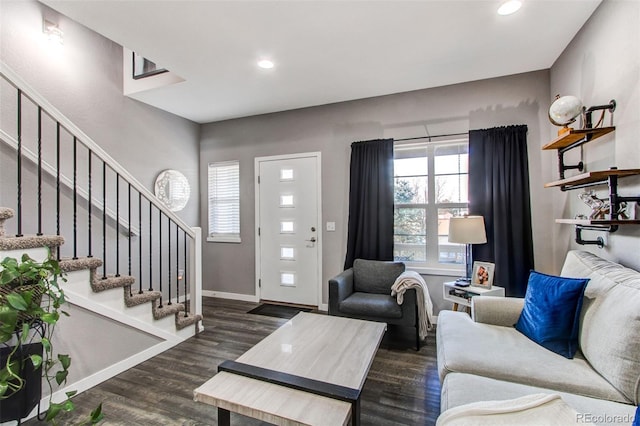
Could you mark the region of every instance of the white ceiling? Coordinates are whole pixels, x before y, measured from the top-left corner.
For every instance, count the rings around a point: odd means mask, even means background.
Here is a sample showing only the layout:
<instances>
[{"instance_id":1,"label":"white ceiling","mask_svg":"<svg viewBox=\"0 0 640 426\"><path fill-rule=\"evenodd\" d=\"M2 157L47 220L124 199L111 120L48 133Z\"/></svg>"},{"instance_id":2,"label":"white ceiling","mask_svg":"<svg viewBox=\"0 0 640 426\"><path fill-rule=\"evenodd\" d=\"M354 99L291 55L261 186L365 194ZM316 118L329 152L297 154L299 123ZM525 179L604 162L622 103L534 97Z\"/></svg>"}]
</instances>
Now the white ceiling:
<instances>
[{"instance_id":1,"label":"white ceiling","mask_svg":"<svg viewBox=\"0 0 640 426\"><path fill-rule=\"evenodd\" d=\"M123 46L132 49L183 78L184 82L136 94L136 99L200 123L428 88L549 68L602 0L523 0L523 8L512 16L500 16L495 12L503 0L343 1L171 1L41 0L42 2ZM260 57L270 57L277 64L273 70L261 70L255 64Z\"/></svg>"}]
</instances>

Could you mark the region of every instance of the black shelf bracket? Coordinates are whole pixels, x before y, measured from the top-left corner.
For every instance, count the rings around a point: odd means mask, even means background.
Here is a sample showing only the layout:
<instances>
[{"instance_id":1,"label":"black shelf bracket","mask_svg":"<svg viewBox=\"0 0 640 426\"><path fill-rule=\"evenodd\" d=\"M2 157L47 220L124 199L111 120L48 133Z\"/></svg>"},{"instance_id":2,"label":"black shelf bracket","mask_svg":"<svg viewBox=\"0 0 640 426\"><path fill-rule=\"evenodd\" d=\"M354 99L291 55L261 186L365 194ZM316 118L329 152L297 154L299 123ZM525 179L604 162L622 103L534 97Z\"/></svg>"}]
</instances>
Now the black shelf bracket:
<instances>
[{"instance_id":1,"label":"black shelf bracket","mask_svg":"<svg viewBox=\"0 0 640 426\"><path fill-rule=\"evenodd\" d=\"M576 236L575 239L576 243L582 245L596 245L600 248L604 248L604 240L602 237L598 237L594 240L586 240L582 238L582 230L599 231L613 233L618 230L618 225L607 225L603 226L595 225L575 225L575 232Z\"/></svg>"},{"instance_id":2,"label":"black shelf bracket","mask_svg":"<svg viewBox=\"0 0 640 426\"><path fill-rule=\"evenodd\" d=\"M618 176L613 175L608 177L609 197L610 213L609 215L611 220L617 220L619 214L621 203L640 202L640 196L632 197L623 197L618 194Z\"/></svg>"},{"instance_id":3,"label":"black shelf bracket","mask_svg":"<svg viewBox=\"0 0 640 426\"><path fill-rule=\"evenodd\" d=\"M593 133L587 133L583 138L565 147L558 150L559 170L560 179L565 179L565 171L575 169L579 170L580 172L584 171L584 165L582 161L575 165L566 165L564 162L564 154L569 151L586 143L591 141L593 138ZM584 129L593 129L592 114L594 111L607 110L611 113L616 109L616 100L611 100L608 104L589 107L588 109L583 107Z\"/></svg>"}]
</instances>

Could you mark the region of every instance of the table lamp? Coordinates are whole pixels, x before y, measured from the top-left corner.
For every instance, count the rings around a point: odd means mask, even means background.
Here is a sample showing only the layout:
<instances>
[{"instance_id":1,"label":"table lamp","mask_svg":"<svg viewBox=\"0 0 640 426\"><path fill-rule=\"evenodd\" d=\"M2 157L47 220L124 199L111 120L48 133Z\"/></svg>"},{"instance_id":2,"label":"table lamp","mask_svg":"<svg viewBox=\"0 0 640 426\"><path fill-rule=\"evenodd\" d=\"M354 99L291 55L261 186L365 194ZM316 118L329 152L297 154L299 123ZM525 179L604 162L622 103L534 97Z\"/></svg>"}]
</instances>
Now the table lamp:
<instances>
[{"instance_id":1,"label":"table lamp","mask_svg":"<svg viewBox=\"0 0 640 426\"><path fill-rule=\"evenodd\" d=\"M484 220L483 216L463 216L450 218L449 223L449 228L448 241L453 243L466 244L466 277L457 281L459 282L470 283L472 264L471 244L481 244L487 242L485 228Z\"/></svg>"}]
</instances>

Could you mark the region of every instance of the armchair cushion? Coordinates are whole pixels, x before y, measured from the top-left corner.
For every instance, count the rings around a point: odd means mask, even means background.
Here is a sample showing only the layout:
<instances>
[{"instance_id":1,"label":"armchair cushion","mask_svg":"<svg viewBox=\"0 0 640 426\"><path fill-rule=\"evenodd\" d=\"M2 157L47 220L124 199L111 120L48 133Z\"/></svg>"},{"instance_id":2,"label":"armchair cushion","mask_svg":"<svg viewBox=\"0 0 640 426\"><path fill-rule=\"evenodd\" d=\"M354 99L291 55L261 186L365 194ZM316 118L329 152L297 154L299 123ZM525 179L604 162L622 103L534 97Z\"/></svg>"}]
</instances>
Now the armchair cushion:
<instances>
[{"instance_id":1,"label":"armchair cushion","mask_svg":"<svg viewBox=\"0 0 640 426\"><path fill-rule=\"evenodd\" d=\"M387 262L371 260L355 259L353 267L354 292L374 293L390 295L392 286L397 277L405 271L405 264L398 262Z\"/></svg>"},{"instance_id":2,"label":"armchair cushion","mask_svg":"<svg viewBox=\"0 0 640 426\"><path fill-rule=\"evenodd\" d=\"M359 316L370 316L374 315L381 318L401 318L403 314L401 305L398 305L395 298L389 295L370 293L355 292L350 296L341 302L339 306L341 313Z\"/></svg>"}]
</instances>

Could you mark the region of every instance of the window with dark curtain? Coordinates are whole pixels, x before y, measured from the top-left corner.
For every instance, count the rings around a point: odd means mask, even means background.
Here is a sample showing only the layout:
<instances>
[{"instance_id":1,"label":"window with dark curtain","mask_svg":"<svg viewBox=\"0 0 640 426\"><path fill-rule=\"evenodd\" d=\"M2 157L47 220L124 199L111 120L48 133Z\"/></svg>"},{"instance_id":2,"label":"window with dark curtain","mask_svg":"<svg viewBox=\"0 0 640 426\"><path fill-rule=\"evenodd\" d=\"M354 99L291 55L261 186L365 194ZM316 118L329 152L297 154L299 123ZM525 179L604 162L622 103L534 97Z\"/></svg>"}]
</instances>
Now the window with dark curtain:
<instances>
[{"instance_id":1,"label":"window with dark curtain","mask_svg":"<svg viewBox=\"0 0 640 426\"><path fill-rule=\"evenodd\" d=\"M393 139L379 139L360 142L354 142L351 147L349 205L347 252L344 268L347 269L353 266L353 262L356 258L387 261L393 259L394 194Z\"/></svg>"},{"instance_id":2,"label":"window with dark curtain","mask_svg":"<svg viewBox=\"0 0 640 426\"><path fill-rule=\"evenodd\" d=\"M484 216L488 243L473 245L473 260L495 263L494 285L505 287L506 296L521 297L525 295L529 272L534 268L534 262L527 149L527 125L516 125L504 127L469 131L469 209L471 214Z\"/></svg>"}]
</instances>

